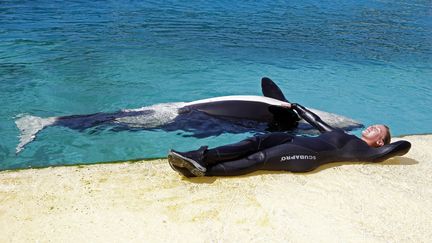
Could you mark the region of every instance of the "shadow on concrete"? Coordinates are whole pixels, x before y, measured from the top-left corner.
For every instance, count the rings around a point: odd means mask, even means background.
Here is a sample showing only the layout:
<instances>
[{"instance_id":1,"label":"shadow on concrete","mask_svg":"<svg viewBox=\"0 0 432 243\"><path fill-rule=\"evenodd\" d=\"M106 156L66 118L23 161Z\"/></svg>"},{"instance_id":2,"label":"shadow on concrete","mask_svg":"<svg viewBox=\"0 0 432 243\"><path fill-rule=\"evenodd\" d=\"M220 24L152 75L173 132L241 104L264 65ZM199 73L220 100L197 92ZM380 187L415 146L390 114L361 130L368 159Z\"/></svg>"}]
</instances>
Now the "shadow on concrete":
<instances>
[{"instance_id":1,"label":"shadow on concrete","mask_svg":"<svg viewBox=\"0 0 432 243\"><path fill-rule=\"evenodd\" d=\"M377 163L363 162L339 162L331 163L323 165L312 171L308 172L304 172L294 173L295 174L299 174L306 175L318 173L324 170L336 167L343 165L352 165L367 164L376 166L389 165L414 165L419 163L418 161L407 157L394 157L382 162ZM218 179L239 179L252 176L268 174L281 174L292 173L294 172L282 171L270 171L262 170L258 171L248 174L239 176L213 177L205 177L189 178L183 177L183 180L189 181L195 183L211 184Z\"/></svg>"}]
</instances>

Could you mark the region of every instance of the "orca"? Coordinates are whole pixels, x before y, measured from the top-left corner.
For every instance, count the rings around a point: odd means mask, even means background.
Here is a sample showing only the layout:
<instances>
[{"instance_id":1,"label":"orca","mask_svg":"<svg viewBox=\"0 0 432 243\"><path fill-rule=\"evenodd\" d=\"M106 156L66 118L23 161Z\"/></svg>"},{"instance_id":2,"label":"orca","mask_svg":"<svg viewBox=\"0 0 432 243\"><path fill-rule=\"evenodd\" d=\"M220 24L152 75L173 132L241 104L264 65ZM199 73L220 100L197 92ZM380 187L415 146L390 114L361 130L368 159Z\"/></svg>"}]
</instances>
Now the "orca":
<instances>
[{"instance_id":1,"label":"orca","mask_svg":"<svg viewBox=\"0 0 432 243\"><path fill-rule=\"evenodd\" d=\"M25 146L34 140L39 132L48 127L55 126L65 127L79 131L95 131L107 129L114 131L162 130L167 131L182 131L182 136L190 136L201 138L219 135L225 133L262 133L270 131L291 131L295 133L314 133L310 125L300 120L298 116L293 110L282 107L288 101L275 83L270 78L263 78L261 83L264 96L248 95L225 96L211 98L188 102L164 103L133 109L126 109L115 112L107 113L102 112L90 114L53 117L44 118L30 115L20 115L15 122L20 132L20 141L16 148L17 154L23 150ZM363 127L361 123L346 117L322 111L310 109L330 125L341 128L347 131Z\"/></svg>"}]
</instances>

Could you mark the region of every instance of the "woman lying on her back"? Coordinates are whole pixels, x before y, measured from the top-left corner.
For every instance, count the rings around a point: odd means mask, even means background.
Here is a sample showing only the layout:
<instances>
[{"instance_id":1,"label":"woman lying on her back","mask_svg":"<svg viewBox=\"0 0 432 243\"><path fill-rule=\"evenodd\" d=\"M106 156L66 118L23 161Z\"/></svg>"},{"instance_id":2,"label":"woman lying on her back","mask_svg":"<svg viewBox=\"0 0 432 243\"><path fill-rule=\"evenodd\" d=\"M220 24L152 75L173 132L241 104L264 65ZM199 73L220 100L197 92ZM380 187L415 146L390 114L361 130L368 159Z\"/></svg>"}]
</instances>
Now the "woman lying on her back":
<instances>
[{"instance_id":1,"label":"woman lying on her back","mask_svg":"<svg viewBox=\"0 0 432 243\"><path fill-rule=\"evenodd\" d=\"M168 156L169 163L172 168L186 177L203 176L229 176L240 175L260 170L282 170L294 172L305 172L310 171L323 164L334 162L349 161L356 161L379 162L394 156L405 155L412 145L406 141L400 141L390 144L391 135L388 127L384 125L373 125L363 130L361 138L346 133L341 129L332 127L325 123L315 114L299 104L291 103L286 103L286 108L294 110L302 118L320 131L321 135L314 137L297 136L281 132L276 132L252 137L239 142L210 149L206 145L197 150L186 152L179 152L171 149Z\"/></svg>"}]
</instances>

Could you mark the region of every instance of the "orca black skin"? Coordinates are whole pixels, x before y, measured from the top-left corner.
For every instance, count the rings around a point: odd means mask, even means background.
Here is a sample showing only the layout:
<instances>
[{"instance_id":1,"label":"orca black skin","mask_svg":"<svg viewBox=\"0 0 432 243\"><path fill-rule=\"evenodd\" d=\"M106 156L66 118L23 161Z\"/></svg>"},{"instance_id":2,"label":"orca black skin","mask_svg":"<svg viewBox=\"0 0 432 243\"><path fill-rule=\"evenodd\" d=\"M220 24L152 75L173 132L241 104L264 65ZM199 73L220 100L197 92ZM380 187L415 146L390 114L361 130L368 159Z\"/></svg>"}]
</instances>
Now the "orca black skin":
<instances>
[{"instance_id":1,"label":"orca black skin","mask_svg":"<svg viewBox=\"0 0 432 243\"><path fill-rule=\"evenodd\" d=\"M273 119L271 123L269 123L268 131L285 131L294 129L298 126L298 122L300 119L298 115L291 109L287 109L279 106L270 106L269 110L273 115ZM269 78L263 77L261 81L262 92L264 96L272 98L286 102L289 102L285 97L283 93L277 85Z\"/></svg>"},{"instance_id":2,"label":"orca black skin","mask_svg":"<svg viewBox=\"0 0 432 243\"><path fill-rule=\"evenodd\" d=\"M151 130L161 130L169 132L174 131L184 131L183 136L187 137L192 136L192 137L201 138L220 135L224 133L231 133L236 134L248 132L265 132L267 128L267 125L262 123L251 121L246 122L236 119L223 118L223 119L214 117L198 111L191 111L179 114L176 118L169 123L151 127L131 127L130 124L123 124L120 122L115 121L120 118L140 116L151 116L155 111L147 110L142 111L130 111L126 112L122 111L110 113L97 113L85 115L76 115L59 117L52 125L55 126L61 126L80 131L84 131L92 128L94 132L108 128L110 131L128 131Z\"/></svg>"},{"instance_id":3,"label":"orca black skin","mask_svg":"<svg viewBox=\"0 0 432 243\"><path fill-rule=\"evenodd\" d=\"M283 93L280 89L271 79L267 77L263 77L261 80L261 84L262 90L264 96L287 102L289 102L285 97Z\"/></svg>"}]
</instances>

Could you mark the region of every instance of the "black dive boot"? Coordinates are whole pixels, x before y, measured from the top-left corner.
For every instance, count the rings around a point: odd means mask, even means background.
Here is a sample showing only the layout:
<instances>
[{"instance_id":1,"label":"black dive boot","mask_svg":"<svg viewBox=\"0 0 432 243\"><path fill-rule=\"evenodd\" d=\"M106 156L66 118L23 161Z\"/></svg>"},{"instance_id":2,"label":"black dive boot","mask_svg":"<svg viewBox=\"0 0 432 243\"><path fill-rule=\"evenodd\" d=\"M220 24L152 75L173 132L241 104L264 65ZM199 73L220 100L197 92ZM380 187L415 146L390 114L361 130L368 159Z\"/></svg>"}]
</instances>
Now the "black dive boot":
<instances>
[{"instance_id":1,"label":"black dive boot","mask_svg":"<svg viewBox=\"0 0 432 243\"><path fill-rule=\"evenodd\" d=\"M182 167L185 168L190 171L193 175L198 176L204 176L206 171L206 166L203 160L204 160L204 154L208 147L207 146L203 146L197 150L192 151L188 152L180 152L173 150L170 151L168 157L169 162L174 166L178 167Z\"/></svg>"},{"instance_id":2,"label":"black dive boot","mask_svg":"<svg viewBox=\"0 0 432 243\"><path fill-rule=\"evenodd\" d=\"M168 161L171 168L176 171L180 174L188 178L193 177L197 177L187 169L186 168L177 166L172 163L172 156L169 155L168 157Z\"/></svg>"}]
</instances>

